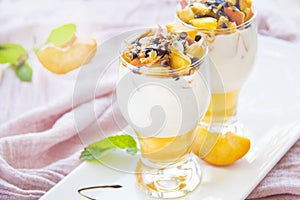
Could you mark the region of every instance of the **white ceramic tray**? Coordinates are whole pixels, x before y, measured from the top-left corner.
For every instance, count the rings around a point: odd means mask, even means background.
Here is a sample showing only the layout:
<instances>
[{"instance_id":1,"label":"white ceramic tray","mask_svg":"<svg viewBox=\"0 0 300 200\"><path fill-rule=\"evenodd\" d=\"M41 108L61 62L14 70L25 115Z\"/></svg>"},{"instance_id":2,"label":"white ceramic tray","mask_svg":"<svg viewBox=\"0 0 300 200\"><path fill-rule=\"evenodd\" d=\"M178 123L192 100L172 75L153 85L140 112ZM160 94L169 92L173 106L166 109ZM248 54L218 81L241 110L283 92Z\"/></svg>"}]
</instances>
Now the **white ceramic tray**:
<instances>
[{"instance_id":1,"label":"white ceramic tray","mask_svg":"<svg viewBox=\"0 0 300 200\"><path fill-rule=\"evenodd\" d=\"M203 199L201 200L245 199L257 185L288 150L300 137L300 122L299 118L300 114L300 61L299 56L300 48L289 43L274 39L259 36L259 47L256 65L254 71L242 90L239 108L240 113L240 117L251 133L250 137L252 142L252 146L248 154L243 159L232 165L225 167L214 167L200 161L203 174L201 185L192 193L183 199L196 200ZM115 189L100 189L85 193L96 199L106 200L125 199L137 200L142 199L150 199L136 187L134 175L113 169L114 167L126 171L134 171L138 156L130 156L120 152L116 152L104 160L110 167L94 163L84 163L66 177L41 198L42 200L65 199L80 200L85 199L77 193L77 190L84 187L100 185L111 185L118 184L124 187Z\"/></svg>"}]
</instances>

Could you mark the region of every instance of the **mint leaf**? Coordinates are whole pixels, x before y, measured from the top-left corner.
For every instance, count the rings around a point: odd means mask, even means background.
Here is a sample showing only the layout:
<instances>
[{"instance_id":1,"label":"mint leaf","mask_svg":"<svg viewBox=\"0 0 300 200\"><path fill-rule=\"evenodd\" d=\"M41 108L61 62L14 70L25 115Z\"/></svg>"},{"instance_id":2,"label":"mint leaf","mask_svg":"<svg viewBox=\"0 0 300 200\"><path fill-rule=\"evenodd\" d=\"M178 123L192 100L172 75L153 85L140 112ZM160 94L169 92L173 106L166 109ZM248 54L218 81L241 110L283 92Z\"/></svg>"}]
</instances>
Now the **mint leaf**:
<instances>
[{"instance_id":1,"label":"mint leaf","mask_svg":"<svg viewBox=\"0 0 300 200\"><path fill-rule=\"evenodd\" d=\"M67 24L62 26L61 26L52 30L48 38L45 43L46 44L52 43L57 46L58 46L62 45L70 40L73 36L76 31L76 25L74 24Z\"/></svg>"},{"instance_id":2,"label":"mint leaf","mask_svg":"<svg viewBox=\"0 0 300 200\"><path fill-rule=\"evenodd\" d=\"M25 64L16 68L15 72L18 78L22 81L26 82L30 82L32 78L32 69L30 65L26 62Z\"/></svg>"},{"instance_id":3,"label":"mint leaf","mask_svg":"<svg viewBox=\"0 0 300 200\"><path fill-rule=\"evenodd\" d=\"M28 57L27 52L21 45L17 44L9 43L5 43L7 44L0 44L0 64L8 64L11 69L15 71L16 76L22 81L27 82L31 81L32 75L32 69L28 63L27 62Z\"/></svg>"},{"instance_id":4,"label":"mint leaf","mask_svg":"<svg viewBox=\"0 0 300 200\"><path fill-rule=\"evenodd\" d=\"M4 64L8 63L11 65L16 65L17 63L24 62L27 58L27 53L25 49L20 45L11 43L8 43L4 44L0 44L0 64Z\"/></svg>"},{"instance_id":5,"label":"mint leaf","mask_svg":"<svg viewBox=\"0 0 300 200\"><path fill-rule=\"evenodd\" d=\"M95 142L89 145L81 152L80 159L86 161L93 161L98 160L100 159L111 151L115 149L125 149L129 154L133 155L138 152L138 150L136 142L130 135L117 135L115 136L111 136Z\"/></svg>"},{"instance_id":6,"label":"mint leaf","mask_svg":"<svg viewBox=\"0 0 300 200\"><path fill-rule=\"evenodd\" d=\"M116 136L112 136L108 137L108 138L113 144L119 148L123 149L126 148L136 148L136 141L131 137L133 136L127 135L117 135Z\"/></svg>"},{"instance_id":7,"label":"mint leaf","mask_svg":"<svg viewBox=\"0 0 300 200\"><path fill-rule=\"evenodd\" d=\"M87 146L82 153L80 157L80 159L84 160L88 160L92 161L93 160L97 160L105 155L110 151L115 148L115 144L114 146L113 143L110 142L108 138L106 138L101 140L100 140Z\"/></svg>"}]
</instances>

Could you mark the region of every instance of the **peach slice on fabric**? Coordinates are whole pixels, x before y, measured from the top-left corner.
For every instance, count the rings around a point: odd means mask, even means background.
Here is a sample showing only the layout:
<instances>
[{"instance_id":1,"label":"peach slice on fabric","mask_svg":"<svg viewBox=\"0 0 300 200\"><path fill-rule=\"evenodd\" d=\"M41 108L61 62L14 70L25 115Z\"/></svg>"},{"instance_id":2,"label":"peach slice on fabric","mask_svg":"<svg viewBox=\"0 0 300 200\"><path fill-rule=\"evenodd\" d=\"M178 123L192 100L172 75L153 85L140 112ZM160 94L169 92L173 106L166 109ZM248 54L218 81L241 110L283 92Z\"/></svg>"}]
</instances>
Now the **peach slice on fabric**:
<instances>
[{"instance_id":1,"label":"peach slice on fabric","mask_svg":"<svg viewBox=\"0 0 300 200\"><path fill-rule=\"evenodd\" d=\"M52 45L48 45L41 49L36 53L39 60L45 68L54 73L59 74L64 74L69 72L80 67L85 64L89 63L94 56L96 52L97 48L97 44L96 40L92 39L79 39L77 38L72 44L71 46L63 47L59 47Z\"/></svg>"},{"instance_id":2,"label":"peach slice on fabric","mask_svg":"<svg viewBox=\"0 0 300 200\"><path fill-rule=\"evenodd\" d=\"M231 164L235 162L240 159L246 155L250 148L251 143L249 139L245 137L237 135L231 132L228 132L224 134L214 133L210 132L204 128L198 128L197 135L192 147L193 152L206 162L213 165L219 166L223 166Z\"/></svg>"},{"instance_id":3,"label":"peach slice on fabric","mask_svg":"<svg viewBox=\"0 0 300 200\"><path fill-rule=\"evenodd\" d=\"M96 52L97 48L97 40L90 38L84 39L76 37L76 26L73 24L67 24L54 29L53 29L48 38L43 46L36 51L36 54L40 62L45 68L54 73L59 74L65 74L86 64L89 63L94 56Z\"/></svg>"}]
</instances>

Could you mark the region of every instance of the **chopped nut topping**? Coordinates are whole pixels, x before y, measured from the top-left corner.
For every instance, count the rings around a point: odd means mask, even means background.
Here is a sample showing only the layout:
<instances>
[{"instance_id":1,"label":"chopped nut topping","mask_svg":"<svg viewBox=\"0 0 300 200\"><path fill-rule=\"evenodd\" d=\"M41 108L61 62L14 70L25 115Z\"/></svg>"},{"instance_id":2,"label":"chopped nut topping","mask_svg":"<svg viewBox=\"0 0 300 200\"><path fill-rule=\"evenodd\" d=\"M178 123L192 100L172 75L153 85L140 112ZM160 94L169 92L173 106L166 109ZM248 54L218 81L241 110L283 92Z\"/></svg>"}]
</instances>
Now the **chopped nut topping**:
<instances>
[{"instance_id":1,"label":"chopped nut topping","mask_svg":"<svg viewBox=\"0 0 300 200\"><path fill-rule=\"evenodd\" d=\"M198 28L203 29L207 29L209 32L209 34L216 33L230 33L235 31L238 26L248 21L254 15L252 5L252 0L189 0L180 0L186 2L185 4L181 3L181 5L187 5L181 9L177 12L178 17L184 22L192 25ZM208 18L212 18L218 21L216 27L212 19L208 20ZM214 31L219 29L223 32L216 31Z\"/></svg>"},{"instance_id":2,"label":"chopped nut topping","mask_svg":"<svg viewBox=\"0 0 300 200\"><path fill-rule=\"evenodd\" d=\"M173 33L160 28L152 30L152 29L147 31L138 37L133 42L129 43L128 47L123 51L122 56L125 61L135 66L134 73L140 73L139 68L144 67L153 68L157 68L158 71L163 70L169 70L174 71L178 69L182 69L187 68L183 74L188 74L191 72L190 68L193 68L194 61L195 59L200 60L204 55L206 50L202 42L197 42L201 39L200 35L195 36L183 31L179 33Z\"/></svg>"},{"instance_id":3,"label":"chopped nut topping","mask_svg":"<svg viewBox=\"0 0 300 200\"><path fill-rule=\"evenodd\" d=\"M149 55L151 59L153 59L157 57L157 54L155 50L152 50Z\"/></svg>"}]
</instances>

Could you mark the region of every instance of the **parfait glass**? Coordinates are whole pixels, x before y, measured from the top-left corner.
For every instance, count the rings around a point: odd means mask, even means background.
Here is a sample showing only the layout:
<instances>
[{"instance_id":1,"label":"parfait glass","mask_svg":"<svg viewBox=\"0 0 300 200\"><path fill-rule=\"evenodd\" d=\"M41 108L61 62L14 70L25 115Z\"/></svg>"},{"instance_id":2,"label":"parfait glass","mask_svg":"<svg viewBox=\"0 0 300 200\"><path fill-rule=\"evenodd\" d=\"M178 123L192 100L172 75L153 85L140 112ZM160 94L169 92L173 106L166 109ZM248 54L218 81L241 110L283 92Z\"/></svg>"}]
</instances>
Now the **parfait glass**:
<instances>
[{"instance_id":1,"label":"parfait glass","mask_svg":"<svg viewBox=\"0 0 300 200\"><path fill-rule=\"evenodd\" d=\"M196 135L195 131L198 124L204 115L208 107L210 100L210 92L207 84L206 65L207 47L205 43L201 46L206 50L201 59L189 66L177 69L170 70L162 69L159 67L137 67L132 65L122 57L122 49L126 49L130 41L134 41L139 35L134 35L128 39L122 44L121 53L119 61L118 80L116 91L117 100L121 113L134 131L139 141L141 152L141 157L135 171L137 185L147 194L156 198L175 198L183 196L194 190L199 185L201 178L201 172L198 161L198 158L191 153L191 146Z\"/></svg>"},{"instance_id":2,"label":"parfait glass","mask_svg":"<svg viewBox=\"0 0 300 200\"><path fill-rule=\"evenodd\" d=\"M244 22L236 26L230 27L225 26L225 27L212 30L201 25L197 26L184 22L177 14L176 17L178 22L186 28L190 30L197 30L199 34L198 37L204 37L207 43L209 50L208 56L210 72L210 81L211 98L209 107L204 118L200 121L200 126L205 128L211 132L224 134L227 132L232 132L239 135L245 135L245 129L243 125L239 120L237 113L239 95L243 85L251 73L254 65L257 49L257 32L256 11L253 10L253 14L251 18ZM197 2L189 1L190 5L183 5L190 8L193 3L197 4ZM177 12L182 9L182 5L177 5ZM219 1L224 2L225 6L226 1Z\"/></svg>"}]
</instances>

